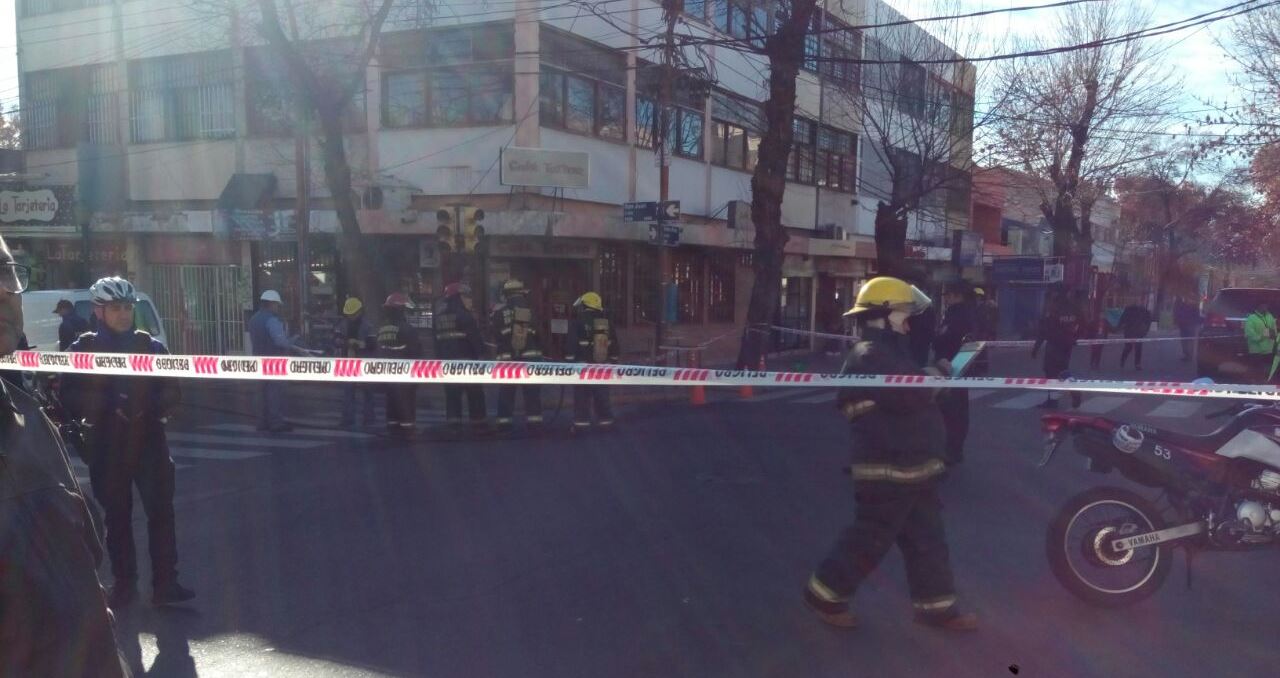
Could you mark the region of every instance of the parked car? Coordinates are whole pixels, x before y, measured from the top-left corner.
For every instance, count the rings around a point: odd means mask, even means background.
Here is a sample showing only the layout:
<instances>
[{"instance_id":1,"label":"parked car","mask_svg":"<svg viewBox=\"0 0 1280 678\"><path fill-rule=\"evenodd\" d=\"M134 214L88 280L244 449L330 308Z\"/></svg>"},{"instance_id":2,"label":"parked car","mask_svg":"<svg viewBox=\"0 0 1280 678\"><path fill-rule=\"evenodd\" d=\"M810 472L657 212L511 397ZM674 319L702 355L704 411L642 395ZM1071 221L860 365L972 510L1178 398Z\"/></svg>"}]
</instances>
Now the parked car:
<instances>
[{"instance_id":1,"label":"parked car","mask_svg":"<svg viewBox=\"0 0 1280 678\"><path fill-rule=\"evenodd\" d=\"M69 299L74 305L76 314L89 321L92 328L92 302L88 289L64 289L28 291L21 295L24 319L24 329L30 346L41 351L58 351L58 329L62 318L53 312L58 300ZM169 343L153 302L147 294L138 293L139 303L134 307L135 323L138 328L151 334L169 347Z\"/></svg>"},{"instance_id":2,"label":"parked car","mask_svg":"<svg viewBox=\"0 0 1280 678\"><path fill-rule=\"evenodd\" d=\"M1280 289L1262 288L1226 288L1219 291L1205 308L1203 323L1197 336L1195 355L1198 376L1213 378L1217 382L1238 383L1248 383L1253 380L1247 361L1247 347L1243 327L1244 320L1260 301L1268 302L1273 313L1280 313Z\"/></svg>"}]
</instances>

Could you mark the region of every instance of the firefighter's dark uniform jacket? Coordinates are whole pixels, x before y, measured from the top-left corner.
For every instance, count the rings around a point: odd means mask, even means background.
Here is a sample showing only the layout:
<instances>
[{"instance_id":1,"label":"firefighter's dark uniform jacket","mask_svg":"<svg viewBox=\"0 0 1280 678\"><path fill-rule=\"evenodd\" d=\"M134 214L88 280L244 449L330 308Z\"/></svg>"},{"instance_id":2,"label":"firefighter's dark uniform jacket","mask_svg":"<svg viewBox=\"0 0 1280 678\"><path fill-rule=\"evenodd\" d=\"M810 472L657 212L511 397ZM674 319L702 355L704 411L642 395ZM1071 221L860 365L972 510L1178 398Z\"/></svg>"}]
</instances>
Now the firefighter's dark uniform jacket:
<instances>
[{"instance_id":1,"label":"firefighter's dark uniform jacket","mask_svg":"<svg viewBox=\"0 0 1280 678\"><path fill-rule=\"evenodd\" d=\"M433 334L437 357L456 360L475 360L482 359L484 352L483 340L477 323L473 314L465 308L460 297L455 296L444 299L438 306L433 318Z\"/></svg>"},{"instance_id":2,"label":"firefighter's dark uniform jacket","mask_svg":"<svg viewBox=\"0 0 1280 678\"><path fill-rule=\"evenodd\" d=\"M537 361L544 358L536 328L534 324L532 311L525 296L516 295L507 299L505 303L497 307L491 315L491 325L495 332L497 349L495 359L501 361Z\"/></svg>"},{"instance_id":3,"label":"firefighter's dark uniform jacket","mask_svg":"<svg viewBox=\"0 0 1280 678\"><path fill-rule=\"evenodd\" d=\"M933 389L911 388L848 388L841 391L837 401L839 408L850 418L852 461L850 470L855 482L914 484L930 481L944 472L945 429L942 416L935 402ZM841 372L846 374L924 375L910 354L905 338L888 329L866 328L863 332L863 340L854 345Z\"/></svg>"},{"instance_id":4,"label":"firefighter's dark uniform jacket","mask_svg":"<svg viewBox=\"0 0 1280 678\"><path fill-rule=\"evenodd\" d=\"M378 357L393 359L413 359L423 357L422 345L416 330L401 316L383 324L378 330L376 336L376 350Z\"/></svg>"},{"instance_id":5,"label":"firefighter's dark uniform jacket","mask_svg":"<svg viewBox=\"0 0 1280 678\"><path fill-rule=\"evenodd\" d=\"M584 308L570 324L567 345L567 357L571 362L588 363L618 363L620 350L615 325L604 312Z\"/></svg>"}]
</instances>

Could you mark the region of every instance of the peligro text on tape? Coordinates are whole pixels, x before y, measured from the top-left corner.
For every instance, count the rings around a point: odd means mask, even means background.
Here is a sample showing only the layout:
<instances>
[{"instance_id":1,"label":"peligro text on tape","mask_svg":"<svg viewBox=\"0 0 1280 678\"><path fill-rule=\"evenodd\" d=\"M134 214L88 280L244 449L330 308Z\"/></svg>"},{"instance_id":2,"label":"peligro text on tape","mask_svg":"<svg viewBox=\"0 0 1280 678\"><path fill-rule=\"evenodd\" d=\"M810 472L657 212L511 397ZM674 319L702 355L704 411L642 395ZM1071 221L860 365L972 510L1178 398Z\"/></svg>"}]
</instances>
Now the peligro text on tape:
<instances>
[{"instance_id":1,"label":"peligro text on tape","mask_svg":"<svg viewBox=\"0 0 1280 678\"><path fill-rule=\"evenodd\" d=\"M0 369L23 371L203 379L231 379L387 383L523 383L549 385L575 385L595 383L623 386L756 386L894 388L958 388L1019 389L1280 400L1280 388L1272 386L1144 381L1053 379L1022 377L939 377L920 375L872 375L754 371L572 363L483 361L157 355L20 351L0 357Z\"/></svg>"}]
</instances>

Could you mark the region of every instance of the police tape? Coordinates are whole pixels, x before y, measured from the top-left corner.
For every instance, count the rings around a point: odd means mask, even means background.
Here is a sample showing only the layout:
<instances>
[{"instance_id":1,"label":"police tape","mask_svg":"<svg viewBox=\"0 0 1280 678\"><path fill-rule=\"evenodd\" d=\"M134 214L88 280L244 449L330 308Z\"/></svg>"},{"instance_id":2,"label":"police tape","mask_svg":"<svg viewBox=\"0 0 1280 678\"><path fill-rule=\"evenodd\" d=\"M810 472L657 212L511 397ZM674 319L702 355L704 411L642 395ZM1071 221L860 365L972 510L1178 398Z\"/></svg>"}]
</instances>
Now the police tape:
<instances>
[{"instance_id":1,"label":"police tape","mask_svg":"<svg viewBox=\"0 0 1280 678\"><path fill-rule=\"evenodd\" d=\"M0 369L8 370L114 376L136 376L199 379L442 384L501 384L736 387L742 386L830 388L969 388L1117 393L1266 400L1280 400L1280 388L1271 386L1144 381L1053 379L1018 377L939 377L920 375L870 375L759 371L579 363L276 357L247 357L20 351L0 357Z\"/></svg>"}]
</instances>

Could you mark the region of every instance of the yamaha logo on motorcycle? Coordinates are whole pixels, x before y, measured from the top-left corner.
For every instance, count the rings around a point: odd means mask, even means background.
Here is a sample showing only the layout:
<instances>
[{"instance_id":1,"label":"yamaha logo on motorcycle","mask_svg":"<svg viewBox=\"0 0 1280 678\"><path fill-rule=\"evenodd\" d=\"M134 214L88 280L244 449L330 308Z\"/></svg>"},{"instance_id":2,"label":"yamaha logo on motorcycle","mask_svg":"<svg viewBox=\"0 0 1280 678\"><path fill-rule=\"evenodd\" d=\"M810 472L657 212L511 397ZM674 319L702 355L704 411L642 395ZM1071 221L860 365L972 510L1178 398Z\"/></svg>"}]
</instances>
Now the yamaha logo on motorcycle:
<instances>
[{"instance_id":1,"label":"yamaha logo on motorcycle","mask_svg":"<svg viewBox=\"0 0 1280 678\"><path fill-rule=\"evenodd\" d=\"M1140 424L1124 424L1102 417L1054 413L1041 418L1046 437L1046 452L1040 463L1046 465L1069 432L1075 451L1088 459L1090 470L1104 475L1116 471L1124 478L1143 487L1162 491L1161 506L1131 490L1112 486L1095 487L1069 499L1050 522L1045 550L1054 576L1070 592L1085 601L1103 607L1127 606L1149 597L1161 587L1170 570L1173 547L1182 546L1189 552L1240 550L1280 544L1280 405L1248 403L1234 406L1215 415L1232 417L1221 428L1203 435L1191 435Z\"/></svg>"}]
</instances>

